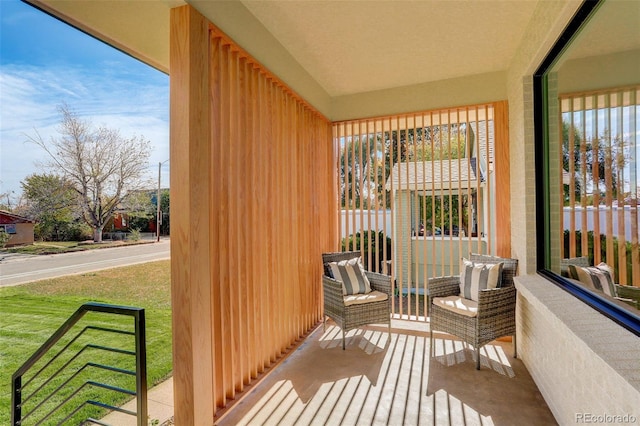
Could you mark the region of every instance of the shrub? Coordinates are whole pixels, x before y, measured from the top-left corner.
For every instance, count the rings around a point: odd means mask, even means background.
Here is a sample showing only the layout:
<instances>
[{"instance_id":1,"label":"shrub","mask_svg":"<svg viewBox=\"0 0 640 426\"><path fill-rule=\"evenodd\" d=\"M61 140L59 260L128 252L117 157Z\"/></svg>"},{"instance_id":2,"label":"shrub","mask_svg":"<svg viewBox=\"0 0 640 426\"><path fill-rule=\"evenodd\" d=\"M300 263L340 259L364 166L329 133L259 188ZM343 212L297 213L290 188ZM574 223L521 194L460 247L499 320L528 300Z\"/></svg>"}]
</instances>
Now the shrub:
<instances>
[{"instance_id":1,"label":"shrub","mask_svg":"<svg viewBox=\"0 0 640 426\"><path fill-rule=\"evenodd\" d=\"M139 241L141 238L141 233L139 229L132 229L128 238L129 240L134 241Z\"/></svg>"},{"instance_id":2,"label":"shrub","mask_svg":"<svg viewBox=\"0 0 640 426\"><path fill-rule=\"evenodd\" d=\"M0 230L0 248L4 248L8 242L10 238L10 235L3 229L4 230Z\"/></svg>"},{"instance_id":3,"label":"shrub","mask_svg":"<svg viewBox=\"0 0 640 426\"><path fill-rule=\"evenodd\" d=\"M392 259L391 242L391 237L386 237L383 231L365 230L350 235L342 239L341 247L342 251L363 251L363 262L366 269L376 271L382 271L382 263L383 261ZM369 253L373 263L375 260L376 252L378 255L379 263L377 269L369 267ZM384 258L384 248L386 244L386 259ZM369 243L371 240L371 246Z\"/></svg>"}]
</instances>

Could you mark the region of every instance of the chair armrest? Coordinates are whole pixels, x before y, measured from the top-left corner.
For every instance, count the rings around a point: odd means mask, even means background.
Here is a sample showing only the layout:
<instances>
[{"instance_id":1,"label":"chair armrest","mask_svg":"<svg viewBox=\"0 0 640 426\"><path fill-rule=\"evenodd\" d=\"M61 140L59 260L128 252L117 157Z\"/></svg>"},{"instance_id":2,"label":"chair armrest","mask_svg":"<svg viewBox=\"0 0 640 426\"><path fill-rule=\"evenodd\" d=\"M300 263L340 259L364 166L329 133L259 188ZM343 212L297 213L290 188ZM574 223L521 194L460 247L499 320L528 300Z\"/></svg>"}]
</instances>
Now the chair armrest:
<instances>
[{"instance_id":1,"label":"chair armrest","mask_svg":"<svg viewBox=\"0 0 640 426\"><path fill-rule=\"evenodd\" d=\"M484 289L479 292L478 309L478 318L491 317L497 318L501 315L514 315L516 306L516 290L515 286L511 286L493 289Z\"/></svg>"},{"instance_id":2,"label":"chair armrest","mask_svg":"<svg viewBox=\"0 0 640 426\"><path fill-rule=\"evenodd\" d=\"M385 293L391 298L391 277L387 275L382 274L368 271L365 271L365 273L370 282L372 290L376 290Z\"/></svg>"},{"instance_id":3,"label":"chair armrest","mask_svg":"<svg viewBox=\"0 0 640 426\"><path fill-rule=\"evenodd\" d=\"M634 300L636 308L640 309L640 287L631 286L625 285L620 285L616 284L616 295L620 298Z\"/></svg>"},{"instance_id":4,"label":"chair armrest","mask_svg":"<svg viewBox=\"0 0 640 426\"><path fill-rule=\"evenodd\" d=\"M325 275L323 275L323 293L325 308L329 305L329 306L338 307L342 306L344 309L344 299L342 285L340 281L336 280Z\"/></svg>"},{"instance_id":5,"label":"chair armrest","mask_svg":"<svg viewBox=\"0 0 640 426\"><path fill-rule=\"evenodd\" d=\"M442 277L430 278L428 281L428 292L429 298L438 297L444 297L458 295L460 292L460 276L444 276Z\"/></svg>"}]
</instances>

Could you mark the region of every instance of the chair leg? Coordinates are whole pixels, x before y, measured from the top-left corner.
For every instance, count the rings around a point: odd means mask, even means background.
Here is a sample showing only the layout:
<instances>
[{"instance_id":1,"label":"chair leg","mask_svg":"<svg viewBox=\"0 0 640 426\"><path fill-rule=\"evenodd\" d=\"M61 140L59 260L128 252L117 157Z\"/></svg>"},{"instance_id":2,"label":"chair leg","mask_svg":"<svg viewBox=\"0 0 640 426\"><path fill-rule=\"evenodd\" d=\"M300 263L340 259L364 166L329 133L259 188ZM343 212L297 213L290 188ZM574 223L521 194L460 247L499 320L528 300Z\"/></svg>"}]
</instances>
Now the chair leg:
<instances>
[{"instance_id":1,"label":"chair leg","mask_svg":"<svg viewBox=\"0 0 640 426\"><path fill-rule=\"evenodd\" d=\"M344 351L345 349L345 332L343 328L342 330L342 347Z\"/></svg>"},{"instance_id":2,"label":"chair leg","mask_svg":"<svg viewBox=\"0 0 640 426\"><path fill-rule=\"evenodd\" d=\"M480 370L480 348L478 347L476 347L476 370Z\"/></svg>"},{"instance_id":3,"label":"chair leg","mask_svg":"<svg viewBox=\"0 0 640 426\"><path fill-rule=\"evenodd\" d=\"M326 315L323 315L323 333L326 332L326 319L327 319Z\"/></svg>"},{"instance_id":4,"label":"chair leg","mask_svg":"<svg viewBox=\"0 0 640 426\"><path fill-rule=\"evenodd\" d=\"M512 339L514 354L514 358L517 358L517 347L516 340L516 336L515 332Z\"/></svg>"},{"instance_id":5,"label":"chair leg","mask_svg":"<svg viewBox=\"0 0 640 426\"><path fill-rule=\"evenodd\" d=\"M430 356L433 357L435 352L434 349L433 335L433 331L431 329L430 331Z\"/></svg>"}]
</instances>

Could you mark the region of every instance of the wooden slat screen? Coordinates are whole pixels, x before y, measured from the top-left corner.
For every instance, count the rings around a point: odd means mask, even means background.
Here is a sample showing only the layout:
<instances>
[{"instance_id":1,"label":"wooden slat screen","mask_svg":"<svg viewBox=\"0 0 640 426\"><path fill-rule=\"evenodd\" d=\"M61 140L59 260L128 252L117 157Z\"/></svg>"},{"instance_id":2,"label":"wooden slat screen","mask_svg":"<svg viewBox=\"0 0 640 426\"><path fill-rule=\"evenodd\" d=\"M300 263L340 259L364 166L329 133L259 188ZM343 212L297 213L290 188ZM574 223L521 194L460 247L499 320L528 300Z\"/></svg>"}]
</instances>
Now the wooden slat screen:
<instances>
[{"instance_id":1,"label":"wooden slat screen","mask_svg":"<svg viewBox=\"0 0 640 426\"><path fill-rule=\"evenodd\" d=\"M215 397L221 407L287 351L289 347L319 321L321 314L321 254L329 239L332 194L326 191L332 150L328 122L294 96L254 61L212 26L210 43L212 103L220 107L212 116L212 138L214 169L212 176L212 209L219 214L212 218L217 227L214 253L218 253L218 276L212 275L214 289L220 288L219 303L212 312L222 318L214 332L214 343L219 356L216 362L223 375L214 381L222 380L221 392Z\"/></svg>"},{"instance_id":2,"label":"wooden slat screen","mask_svg":"<svg viewBox=\"0 0 640 426\"><path fill-rule=\"evenodd\" d=\"M172 220L177 217L177 228L172 227L172 276L173 320L181 334L174 336L174 384L178 398L175 409L176 424L211 424L214 416L278 361L291 347L317 324L322 314L321 281L323 252L335 250L336 211L334 153L330 123L189 5L172 9L171 72L171 160Z\"/></svg>"},{"instance_id":3,"label":"wooden slat screen","mask_svg":"<svg viewBox=\"0 0 640 426\"><path fill-rule=\"evenodd\" d=\"M563 138L560 162L563 166L561 184L563 189L561 204L563 208L560 232L564 235L562 250L562 257L589 256L592 266L604 262L615 269L616 283L640 286L640 259L638 201L639 191L638 171L640 163L638 159L638 121L640 117L640 85L593 92L560 95L561 116L560 123Z\"/></svg>"},{"instance_id":4,"label":"wooden slat screen","mask_svg":"<svg viewBox=\"0 0 640 426\"><path fill-rule=\"evenodd\" d=\"M333 124L333 135L338 157L339 224L335 236L343 250L360 250L366 267L372 271L388 273L393 276L397 293L404 296L393 301L394 313L408 317L422 316L426 310L426 288L428 277L458 274L460 258L472 252L510 255L508 144L508 122L506 102L496 103L385 117L338 122ZM502 234L496 235L496 223L500 225ZM495 188L504 188L499 195Z\"/></svg>"}]
</instances>

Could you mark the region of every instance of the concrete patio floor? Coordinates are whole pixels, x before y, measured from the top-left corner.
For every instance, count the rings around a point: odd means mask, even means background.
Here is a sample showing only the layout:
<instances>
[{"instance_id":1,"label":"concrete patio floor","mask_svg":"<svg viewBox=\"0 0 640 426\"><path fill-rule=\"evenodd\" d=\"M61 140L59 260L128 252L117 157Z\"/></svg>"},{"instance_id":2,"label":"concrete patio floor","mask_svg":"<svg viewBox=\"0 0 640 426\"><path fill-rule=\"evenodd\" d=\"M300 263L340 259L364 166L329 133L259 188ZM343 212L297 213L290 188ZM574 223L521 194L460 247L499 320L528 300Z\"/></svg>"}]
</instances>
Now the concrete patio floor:
<instances>
[{"instance_id":1,"label":"concrete patio floor","mask_svg":"<svg viewBox=\"0 0 640 426\"><path fill-rule=\"evenodd\" d=\"M513 348L510 342L494 342L481 349L481 371L475 370L474 353L468 346L446 334L434 334L435 355L430 359L428 323L393 320L390 340L385 326L370 326L347 333L347 350L341 350L341 330L329 322L325 333L320 326L283 362L231 409L215 421L217 425L423 425L553 425L557 423L528 372L520 360L512 358Z\"/></svg>"},{"instance_id":2,"label":"concrete patio floor","mask_svg":"<svg viewBox=\"0 0 640 426\"><path fill-rule=\"evenodd\" d=\"M347 333L347 348L342 350L340 329L329 321L325 332L320 326L286 359L273 369L259 384L241 396L239 401L214 421L219 426L244 425L474 425L553 425L557 424L538 389L521 361L513 358L513 348L510 342L495 341L481 349L481 371L475 370L474 352L465 344L446 334L434 333L435 355L430 357L428 323L393 319L391 339L385 326L369 326ZM158 421L160 425L173 425L173 385L170 379L149 391L149 419ZM120 426L137 424L134 417L113 413L102 419L105 423ZM135 400L129 403L134 410Z\"/></svg>"}]
</instances>

